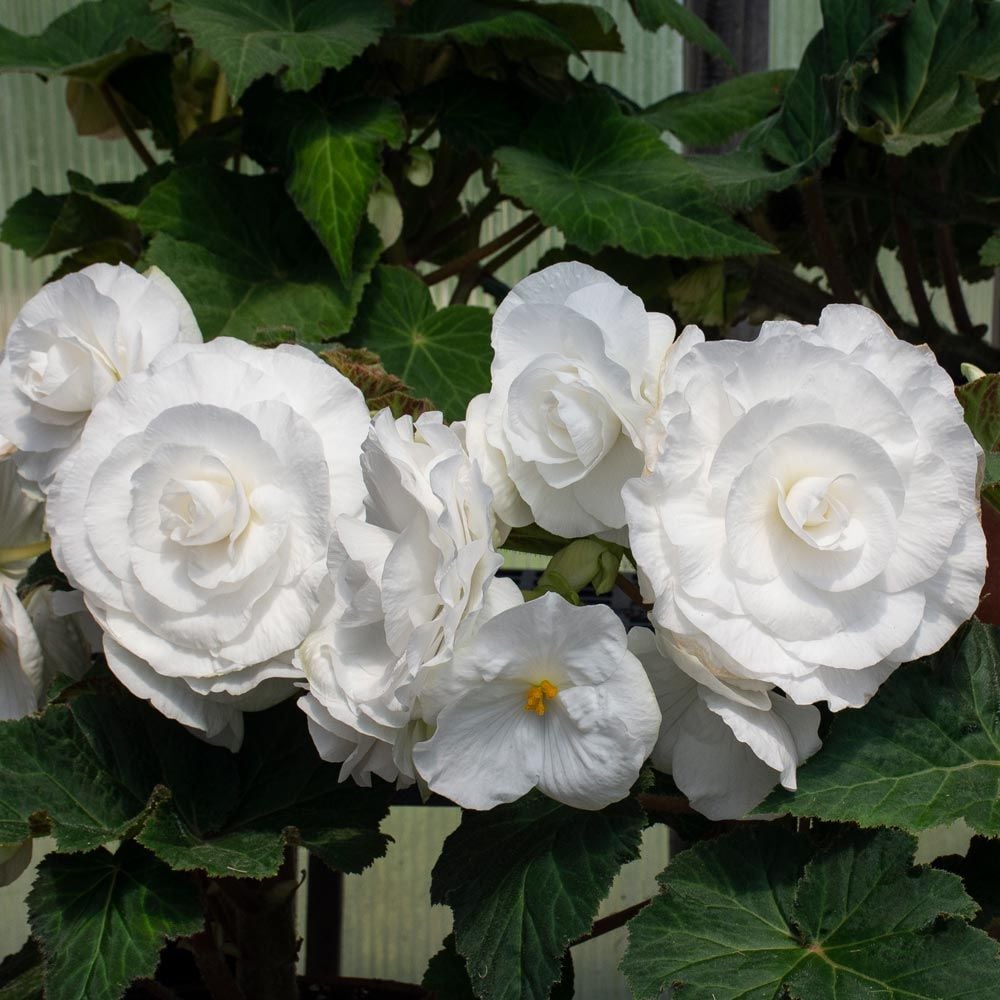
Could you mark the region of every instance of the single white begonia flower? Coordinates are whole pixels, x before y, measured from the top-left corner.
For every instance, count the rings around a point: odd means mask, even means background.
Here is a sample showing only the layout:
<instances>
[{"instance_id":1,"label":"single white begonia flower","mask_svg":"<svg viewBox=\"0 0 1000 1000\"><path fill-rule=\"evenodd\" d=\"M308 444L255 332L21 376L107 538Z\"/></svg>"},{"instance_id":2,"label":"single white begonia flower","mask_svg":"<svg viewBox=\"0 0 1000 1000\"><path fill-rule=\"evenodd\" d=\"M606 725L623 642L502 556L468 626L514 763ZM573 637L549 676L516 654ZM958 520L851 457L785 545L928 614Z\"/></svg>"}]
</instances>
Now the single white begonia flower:
<instances>
[{"instance_id":1,"label":"single white begonia flower","mask_svg":"<svg viewBox=\"0 0 1000 1000\"><path fill-rule=\"evenodd\" d=\"M14 457L22 478L44 494L61 463L72 453L93 407L127 374L144 370L162 349L176 343L199 343L202 338L190 306L170 279L155 267L143 276L124 263L116 266L98 263L48 284L21 309L8 334L0 367L0 432L18 449Z\"/></svg>"},{"instance_id":2,"label":"single white begonia flower","mask_svg":"<svg viewBox=\"0 0 1000 1000\"><path fill-rule=\"evenodd\" d=\"M786 322L765 323L756 343L727 341L695 345L677 364L664 405L666 445L652 475L629 482L623 490L631 544L656 624L682 637L697 637L730 675L774 684L799 705L826 700L832 710L863 705L898 664L937 651L976 609L987 563L977 490L983 454L965 423L950 380L929 350L898 341L877 315L864 307L847 305L825 308L817 328Z\"/></svg>"},{"instance_id":3,"label":"single white begonia flower","mask_svg":"<svg viewBox=\"0 0 1000 1000\"><path fill-rule=\"evenodd\" d=\"M692 806L712 820L739 819L760 803L779 781L785 789L796 789L796 767L820 748L818 729L821 714L814 706L798 706L765 685L715 672L704 650L693 641L676 641L667 633L637 627L629 632L628 645L647 671L662 714L660 734L651 755L653 766L672 776L679 789L687 795Z\"/></svg>"},{"instance_id":4,"label":"single white begonia flower","mask_svg":"<svg viewBox=\"0 0 1000 1000\"><path fill-rule=\"evenodd\" d=\"M492 327L492 390L469 403L466 424L467 445L494 493L498 517L511 527L533 522L565 538L623 528L626 517L620 494L625 480L642 472L647 454L659 445L658 412L675 333L673 321L663 314L646 312L641 299L606 275L585 264L557 263L519 282L497 308ZM701 336L691 327L691 338Z\"/></svg>"},{"instance_id":5,"label":"single white begonia flower","mask_svg":"<svg viewBox=\"0 0 1000 1000\"><path fill-rule=\"evenodd\" d=\"M12 449L8 457L0 457L0 581L16 583L23 577L34 560L48 549L49 545L44 529L44 506L40 500L27 494L22 490Z\"/></svg>"},{"instance_id":6,"label":"single white begonia flower","mask_svg":"<svg viewBox=\"0 0 1000 1000\"><path fill-rule=\"evenodd\" d=\"M491 494L455 431L443 423L439 412L395 419L384 409L375 416L360 459L367 493L364 516L340 516L330 546L331 583L320 622L299 648L296 660L308 680L310 694L299 703L310 719L310 731L323 759L343 763L342 776L369 785L373 773L387 780L411 781L414 776L410 752L413 740L424 736L416 701L430 670L449 659L460 631L469 629L485 607L490 614L488 594L517 588L493 577L503 560L494 549Z\"/></svg>"},{"instance_id":7,"label":"single white begonia flower","mask_svg":"<svg viewBox=\"0 0 1000 1000\"><path fill-rule=\"evenodd\" d=\"M309 630L318 606L331 530L338 514L358 514L364 495L359 459L370 418L360 390L308 350L288 344L269 351L224 337L204 345L178 345L162 353L147 372L125 378L94 408L72 463L61 468L49 491L47 519L55 559L105 632L104 649L111 669L132 692L207 739L235 749L241 741L241 708L256 711L294 692L292 655Z\"/></svg>"},{"instance_id":8,"label":"single white begonia flower","mask_svg":"<svg viewBox=\"0 0 1000 1000\"><path fill-rule=\"evenodd\" d=\"M625 629L615 614L604 606L575 607L551 592L529 603L518 605L493 617L468 641L459 645L450 667L440 672L430 693L440 706L432 738L413 747L414 763L429 788L466 808L487 809L519 798L536 787L555 800L580 809L599 809L626 796L657 739L661 720L655 696L640 662L627 650Z\"/></svg>"}]
</instances>

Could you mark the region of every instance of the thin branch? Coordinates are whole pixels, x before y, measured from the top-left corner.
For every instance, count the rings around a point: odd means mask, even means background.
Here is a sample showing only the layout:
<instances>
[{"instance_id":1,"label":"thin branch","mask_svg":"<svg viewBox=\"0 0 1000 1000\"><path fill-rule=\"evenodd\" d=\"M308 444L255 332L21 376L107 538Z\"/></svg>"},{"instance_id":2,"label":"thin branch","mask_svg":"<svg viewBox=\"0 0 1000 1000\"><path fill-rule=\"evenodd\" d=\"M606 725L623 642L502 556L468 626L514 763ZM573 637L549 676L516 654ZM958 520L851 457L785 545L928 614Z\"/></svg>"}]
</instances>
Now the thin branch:
<instances>
[{"instance_id":1,"label":"thin branch","mask_svg":"<svg viewBox=\"0 0 1000 1000\"><path fill-rule=\"evenodd\" d=\"M106 81L100 85L100 92L104 101L125 137L147 169L152 169L157 166L156 161L140 139L120 104L110 85Z\"/></svg>"},{"instance_id":2,"label":"thin branch","mask_svg":"<svg viewBox=\"0 0 1000 1000\"><path fill-rule=\"evenodd\" d=\"M488 261L484 266L481 273L494 273L505 264L516 257L543 234L547 227L539 221L534 227L500 253Z\"/></svg>"},{"instance_id":3,"label":"thin branch","mask_svg":"<svg viewBox=\"0 0 1000 1000\"><path fill-rule=\"evenodd\" d=\"M817 175L804 181L800 187L803 208L815 248L835 298L841 302L852 303L857 301L852 280L844 260L840 254L830 228L824 202L821 184Z\"/></svg>"},{"instance_id":4,"label":"thin branch","mask_svg":"<svg viewBox=\"0 0 1000 1000\"><path fill-rule=\"evenodd\" d=\"M672 795L645 793L637 796L639 803L647 813L656 815L660 814L700 815L690 804L686 796L680 795Z\"/></svg>"},{"instance_id":5,"label":"thin branch","mask_svg":"<svg viewBox=\"0 0 1000 1000\"><path fill-rule=\"evenodd\" d=\"M646 604L638 586L622 574L618 574L616 578L616 585L633 603L642 608L649 609L651 605Z\"/></svg>"},{"instance_id":6,"label":"thin branch","mask_svg":"<svg viewBox=\"0 0 1000 1000\"><path fill-rule=\"evenodd\" d=\"M214 1000L243 1000L243 995L222 954L213 939L211 931L206 929L181 940L190 948L205 986Z\"/></svg>"},{"instance_id":7,"label":"thin branch","mask_svg":"<svg viewBox=\"0 0 1000 1000\"><path fill-rule=\"evenodd\" d=\"M590 931L571 942L570 947L573 947L584 942L591 940L623 926L650 903L652 899L646 899L634 905L600 919L594 922Z\"/></svg>"},{"instance_id":8,"label":"thin branch","mask_svg":"<svg viewBox=\"0 0 1000 1000\"><path fill-rule=\"evenodd\" d=\"M916 313L920 330L926 335L933 336L939 331L939 326L931 308L924 284L919 262L919 256L912 230L899 206L899 194L903 181L903 164L900 158L889 155L887 165L889 179L890 207L896 233L900 261L903 269L908 291Z\"/></svg>"},{"instance_id":9,"label":"thin branch","mask_svg":"<svg viewBox=\"0 0 1000 1000\"><path fill-rule=\"evenodd\" d=\"M501 192L496 188L491 188L480 202L474 206L467 216L462 216L448 224L418 245L413 258L419 260L427 257L429 251L434 248L444 246L451 240L467 229L475 227L477 231L484 221L490 215L503 199Z\"/></svg>"},{"instance_id":10,"label":"thin branch","mask_svg":"<svg viewBox=\"0 0 1000 1000\"><path fill-rule=\"evenodd\" d=\"M975 337L977 332L970 318L962 291L956 253L951 228L945 221L937 221L934 227L935 248L949 306L957 331L965 336ZM939 171L934 171L933 184L938 193L943 196L945 192L945 176Z\"/></svg>"},{"instance_id":11,"label":"thin branch","mask_svg":"<svg viewBox=\"0 0 1000 1000\"><path fill-rule=\"evenodd\" d=\"M494 239L447 263L433 272L423 276L423 280L428 286L432 286L463 271L467 268L500 250L537 225L538 221L534 215L530 215Z\"/></svg>"},{"instance_id":12,"label":"thin branch","mask_svg":"<svg viewBox=\"0 0 1000 1000\"><path fill-rule=\"evenodd\" d=\"M884 281L878 265L878 250L876 249L867 283L867 290L875 308L891 328L895 330L902 325L902 321ZM875 239L866 205L862 199L850 199L850 218L853 240L857 246L881 246L881 239Z\"/></svg>"}]
</instances>

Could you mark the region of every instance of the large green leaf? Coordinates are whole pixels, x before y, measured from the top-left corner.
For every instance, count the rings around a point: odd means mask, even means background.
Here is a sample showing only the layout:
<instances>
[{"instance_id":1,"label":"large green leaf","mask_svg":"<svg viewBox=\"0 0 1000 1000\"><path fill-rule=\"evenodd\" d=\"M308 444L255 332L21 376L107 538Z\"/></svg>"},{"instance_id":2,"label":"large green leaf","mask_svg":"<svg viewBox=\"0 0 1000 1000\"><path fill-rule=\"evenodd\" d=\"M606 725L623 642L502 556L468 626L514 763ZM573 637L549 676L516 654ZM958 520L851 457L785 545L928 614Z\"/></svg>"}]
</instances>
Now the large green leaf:
<instances>
[{"instance_id":1,"label":"large green leaf","mask_svg":"<svg viewBox=\"0 0 1000 1000\"><path fill-rule=\"evenodd\" d=\"M39 35L24 36L0 25L0 70L31 72L46 76L61 75L100 82L120 63L131 56L147 50L157 50L168 45L172 36L169 23L163 15L152 11L149 0L90 0L75 6L51 22Z\"/></svg>"},{"instance_id":2,"label":"large green leaf","mask_svg":"<svg viewBox=\"0 0 1000 1000\"><path fill-rule=\"evenodd\" d=\"M916 0L912 11L879 50L879 72L866 81L859 100L863 108L854 115L853 126L867 136L883 142L888 153L903 156L921 144L944 145L956 134L977 123L984 113L976 89L977 80L995 80L1000 74L1000 5L982 0Z\"/></svg>"},{"instance_id":3,"label":"large green leaf","mask_svg":"<svg viewBox=\"0 0 1000 1000\"><path fill-rule=\"evenodd\" d=\"M724 43L708 26L701 18L685 6L684 0L630 0L631 5L642 27L653 32L666 24L690 42L716 57L735 69L735 62L729 50Z\"/></svg>"},{"instance_id":4,"label":"large green leaf","mask_svg":"<svg viewBox=\"0 0 1000 1000\"><path fill-rule=\"evenodd\" d=\"M120 837L138 821L147 804L147 796L137 795L113 772L104 767L67 706L52 706L41 716L0 723L0 843L15 843L30 834L38 836L51 833L62 851L85 851Z\"/></svg>"},{"instance_id":5,"label":"large green leaf","mask_svg":"<svg viewBox=\"0 0 1000 1000\"><path fill-rule=\"evenodd\" d=\"M45 995L48 1000L118 1000L131 982L138 978L153 978L161 949L167 940L197 932L204 922L196 885L186 874L175 872L138 845L127 841L113 854L102 848L85 854L69 855L51 854L42 861L28 900L30 925L45 958Z\"/></svg>"},{"instance_id":6,"label":"large green leaf","mask_svg":"<svg viewBox=\"0 0 1000 1000\"><path fill-rule=\"evenodd\" d=\"M405 136L401 112L396 104L383 100L361 98L338 106L327 112L310 103L291 132L288 149L291 161L287 184L289 194L327 248L341 278L347 282L352 274L355 244L365 215L369 197L381 173L381 153L384 146L399 147Z\"/></svg>"},{"instance_id":7,"label":"large green leaf","mask_svg":"<svg viewBox=\"0 0 1000 1000\"><path fill-rule=\"evenodd\" d=\"M660 878L664 890L629 925L629 943L622 966L637 999L652 1000L672 986L687 1000L862 1000L938 1000L945 997L987 1000L1000 992L1000 966L994 941L965 922L977 910L956 876L927 868L911 869L915 840L897 831L856 831L815 852L804 837L772 825L744 829L696 845L673 859Z\"/></svg>"},{"instance_id":8,"label":"large green leaf","mask_svg":"<svg viewBox=\"0 0 1000 1000\"><path fill-rule=\"evenodd\" d=\"M377 829L388 808L389 786L367 789L339 781L339 766L321 761L308 735L305 717L291 701L246 717L244 744L238 754L204 743L139 700L122 694L80 694L67 706L55 705L42 715L0 724L0 843L16 842L28 834L52 833L62 851L82 851L127 835L134 836L175 869L203 869L213 875L264 877L277 873L286 844L303 845L338 870L358 872L384 853L388 838Z\"/></svg>"},{"instance_id":9,"label":"large green leaf","mask_svg":"<svg viewBox=\"0 0 1000 1000\"><path fill-rule=\"evenodd\" d=\"M962 818L977 831L993 836L1000 834L1000 630L974 621L939 654L900 668L865 708L838 714L821 750L798 771L798 792L776 791L760 809L765 811L852 821L868 826L889 824L916 831Z\"/></svg>"},{"instance_id":10,"label":"large green leaf","mask_svg":"<svg viewBox=\"0 0 1000 1000\"><path fill-rule=\"evenodd\" d=\"M285 192L281 177L270 175L249 177L210 167L196 166L179 169L154 187L139 209L139 223L145 232L155 234L145 256L148 263L160 266L176 283L192 305L206 339L223 334L249 340L282 332L293 332L304 340L316 340L348 330L378 250L377 233L365 224L355 247L353 276L346 283L339 278L326 251Z\"/></svg>"},{"instance_id":11,"label":"large green leaf","mask_svg":"<svg viewBox=\"0 0 1000 1000\"><path fill-rule=\"evenodd\" d=\"M463 419L469 401L474 395L490 390L490 315L485 308L459 305L436 310L427 287L415 273L404 268L380 266L375 272L352 331L352 337L378 354L387 370L397 375L419 395L428 397L451 420Z\"/></svg>"},{"instance_id":12,"label":"large green leaf","mask_svg":"<svg viewBox=\"0 0 1000 1000\"><path fill-rule=\"evenodd\" d=\"M635 799L628 799L595 813L574 810L534 793L514 803L483 813L466 812L458 829L448 838L432 874L432 901L447 904L453 909L456 949L467 961L476 995L491 1000L544 1000L562 974L562 958L570 942L590 929L597 909L622 864L637 857L645 818Z\"/></svg>"},{"instance_id":13,"label":"large green leaf","mask_svg":"<svg viewBox=\"0 0 1000 1000\"><path fill-rule=\"evenodd\" d=\"M198 754L197 763L174 750L170 755L173 773L165 778L173 798L159 807L137 838L176 869L203 869L210 874L260 878L277 873L286 844L303 845L333 869L358 873L384 854L389 840L377 827L387 813L391 788L386 785L368 789L339 781L339 766L321 761L308 735L305 718L292 702L270 710L246 715L244 743L238 755L189 743L189 750ZM192 765L208 770L199 776L192 773Z\"/></svg>"},{"instance_id":14,"label":"large green leaf","mask_svg":"<svg viewBox=\"0 0 1000 1000\"><path fill-rule=\"evenodd\" d=\"M808 45L798 69L786 88L783 106L777 115L753 131L744 144L746 148L764 153L783 167L793 167L800 176L814 171L829 163L843 126L842 104L844 88L855 89L872 68L878 43L894 26L896 18L906 13L914 0L823 0L823 27Z\"/></svg>"},{"instance_id":15,"label":"large green leaf","mask_svg":"<svg viewBox=\"0 0 1000 1000\"><path fill-rule=\"evenodd\" d=\"M485 0L416 0L401 21L398 32L401 36L424 41L440 41L449 40L475 46L503 40L532 40L546 43L567 52L577 51L574 44L562 30L546 18L544 6L528 2L518 3L490 3Z\"/></svg>"},{"instance_id":16,"label":"large green leaf","mask_svg":"<svg viewBox=\"0 0 1000 1000\"><path fill-rule=\"evenodd\" d=\"M688 156L688 161L698 172L721 204L731 209L748 209L753 207L769 192L781 190L795 183L802 173L796 166L772 170L759 151L739 149L728 153Z\"/></svg>"},{"instance_id":17,"label":"large green leaf","mask_svg":"<svg viewBox=\"0 0 1000 1000\"><path fill-rule=\"evenodd\" d=\"M643 256L714 257L767 252L772 248L730 218L717 204L709 189L693 167L661 141L655 129L638 119L624 116L610 96L596 91L576 98L567 105L545 107L528 128L519 147L506 147L496 152L500 190L534 210L545 224L559 227L570 241L591 253L603 246L619 246Z\"/></svg>"},{"instance_id":18,"label":"large green leaf","mask_svg":"<svg viewBox=\"0 0 1000 1000\"><path fill-rule=\"evenodd\" d=\"M390 5L374 0L196 0L173 0L172 15L178 27L191 35L196 45L208 51L223 68L234 100L238 101L250 83L264 75L281 73L281 83L289 90L308 90L318 84L325 70L342 68L373 43L392 22Z\"/></svg>"},{"instance_id":19,"label":"large green leaf","mask_svg":"<svg viewBox=\"0 0 1000 1000\"><path fill-rule=\"evenodd\" d=\"M720 145L737 133L758 123L780 106L785 86L793 74L791 70L775 70L739 76L701 92L675 94L644 109L642 118L657 129L670 132L687 146L709 146Z\"/></svg>"}]
</instances>

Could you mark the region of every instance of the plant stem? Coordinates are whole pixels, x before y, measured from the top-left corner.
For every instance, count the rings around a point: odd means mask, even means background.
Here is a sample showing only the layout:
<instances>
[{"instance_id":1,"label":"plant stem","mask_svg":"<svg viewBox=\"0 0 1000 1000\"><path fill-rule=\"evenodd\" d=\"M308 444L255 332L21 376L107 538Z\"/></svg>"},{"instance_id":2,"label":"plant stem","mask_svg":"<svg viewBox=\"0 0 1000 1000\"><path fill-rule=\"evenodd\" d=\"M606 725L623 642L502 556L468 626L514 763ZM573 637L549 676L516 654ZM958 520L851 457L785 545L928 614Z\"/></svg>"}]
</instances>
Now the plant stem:
<instances>
[{"instance_id":1,"label":"plant stem","mask_svg":"<svg viewBox=\"0 0 1000 1000\"><path fill-rule=\"evenodd\" d=\"M207 929L186 939L186 943L193 955L204 985L214 1000L243 1000L242 994L226 963L220 950L213 939L212 932Z\"/></svg>"},{"instance_id":2,"label":"plant stem","mask_svg":"<svg viewBox=\"0 0 1000 1000\"><path fill-rule=\"evenodd\" d=\"M640 804L647 813L654 814L668 814L698 815L697 811L690 804L687 798L682 795L672 795L645 793L637 796Z\"/></svg>"},{"instance_id":3,"label":"plant stem","mask_svg":"<svg viewBox=\"0 0 1000 1000\"><path fill-rule=\"evenodd\" d=\"M951 313L957 331L964 336L975 337L976 331L968 312L962 291L956 253L951 228L945 221L937 221L934 227L935 248ZM946 187L943 172L935 171L932 182L934 187L940 195L944 196Z\"/></svg>"},{"instance_id":4,"label":"plant stem","mask_svg":"<svg viewBox=\"0 0 1000 1000\"><path fill-rule=\"evenodd\" d=\"M903 179L903 164L901 158L888 156L887 169L890 182L890 208L896 233L900 261L903 269L908 291L916 313L920 330L927 336L934 336L939 328L930 305L924 285L915 241L909 224L899 207L899 194Z\"/></svg>"},{"instance_id":5,"label":"plant stem","mask_svg":"<svg viewBox=\"0 0 1000 1000\"><path fill-rule=\"evenodd\" d=\"M590 931L571 942L570 947L580 944L598 937L623 926L650 903L652 899L646 899L634 905L595 921Z\"/></svg>"},{"instance_id":6,"label":"plant stem","mask_svg":"<svg viewBox=\"0 0 1000 1000\"><path fill-rule=\"evenodd\" d=\"M106 81L100 85L100 92L106 105L131 146L147 169L152 169L157 166L156 161L140 139L120 104L110 85Z\"/></svg>"},{"instance_id":7,"label":"plant stem","mask_svg":"<svg viewBox=\"0 0 1000 1000\"><path fill-rule=\"evenodd\" d=\"M814 245L834 296L840 302L856 302L857 298L848 269L838 250L828 220L820 181L818 175L804 181L800 187L802 202L808 225L810 229Z\"/></svg>"},{"instance_id":8,"label":"plant stem","mask_svg":"<svg viewBox=\"0 0 1000 1000\"><path fill-rule=\"evenodd\" d=\"M483 273L494 273L510 260L515 258L544 232L546 227L539 221L534 228L529 230L520 238L487 262L480 273L480 280Z\"/></svg>"},{"instance_id":9,"label":"plant stem","mask_svg":"<svg viewBox=\"0 0 1000 1000\"><path fill-rule=\"evenodd\" d=\"M537 218L532 214L527 217L494 239L462 255L423 277L424 281L429 287L463 271L470 266L500 250L538 224Z\"/></svg>"},{"instance_id":10,"label":"plant stem","mask_svg":"<svg viewBox=\"0 0 1000 1000\"><path fill-rule=\"evenodd\" d=\"M616 585L633 603L642 608L649 609L651 605L646 604L643 599L641 592L638 586L622 574L618 574L616 578Z\"/></svg>"}]
</instances>

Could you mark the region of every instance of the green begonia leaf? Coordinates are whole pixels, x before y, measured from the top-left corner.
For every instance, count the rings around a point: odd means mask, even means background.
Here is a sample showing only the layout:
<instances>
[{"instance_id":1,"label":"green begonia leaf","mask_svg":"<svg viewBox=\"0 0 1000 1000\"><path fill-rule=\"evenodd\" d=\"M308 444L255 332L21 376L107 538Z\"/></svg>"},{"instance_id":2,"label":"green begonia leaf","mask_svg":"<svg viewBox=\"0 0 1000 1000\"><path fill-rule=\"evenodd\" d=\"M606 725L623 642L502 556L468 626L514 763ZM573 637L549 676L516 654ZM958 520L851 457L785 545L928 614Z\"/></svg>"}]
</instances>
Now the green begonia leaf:
<instances>
[{"instance_id":1,"label":"green begonia leaf","mask_svg":"<svg viewBox=\"0 0 1000 1000\"><path fill-rule=\"evenodd\" d=\"M796 166L774 170L768 165L759 151L741 149L728 153L689 156L688 161L698 172L721 204L733 210L753 208L769 192L781 190L793 184L799 179L801 172Z\"/></svg>"},{"instance_id":2,"label":"green begonia leaf","mask_svg":"<svg viewBox=\"0 0 1000 1000\"><path fill-rule=\"evenodd\" d=\"M915 841L899 831L854 831L817 851L802 837L772 825L744 829L698 844L676 857L660 877L664 889L629 925L629 943L622 967L637 1000L652 1000L672 986L687 1000L858 1000L869 997L885 1000L939 1000L944 997L987 1000L1000 991L1000 966L994 941L965 922L977 910L957 877L945 872L911 868Z\"/></svg>"},{"instance_id":3,"label":"green begonia leaf","mask_svg":"<svg viewBox=\"0 0 1000 1000\"><path fill-rule=\"evenodd\" d=\"M286 844L302 845L335 870L359 872L385 853L388 838L377 829L388 810L391 786L366 789L339 779L339 765L322 762L308 736L303 714L290 702L266 712L246 714L244 743L238 756L210 747L214 772L186 782L184 758L172 753L175 769L169 784L173 798L159 807L137 838L174 868L203 869L210 874L260 878L277 872ZM233 798L221 808L216 798L225 787Z\"/></svg>"},{"instance_id":4,"label":"green begonia leaf","mask_svg":"<svg viewBox=\"0 0 1000 1000\"><path fill-rule=\"evenodd\" d=\"M768 155L781 168L794 168L798 177L813 172L829 163L843 125L843 92L846 87L855 88L871 69L879 42L895 25L895 18L907 12L913 0L823 0L823 27L809 44L799 67L787 85L781 110L748 135L743 148Z\"/></svg>"},{"instance_id":5,"label":"green begonia leaf","mask_svg":"<svg viewBox=\"0 0 1000 1000\"><path fill-rule=\"evenodd\" d=\"M232 98L237 102L251 82L265 75L279 74L283 86L289 90L308 90L318 84L325 70L343 68L377 39L393 23L389 5L375 0L180 0L172 0L172 15L177 27L191 35L196 45L204 49L218 61L226 75Z\"/></svg>"},{"instance_id":6,"label":"green begonia leaf","mask_svg":"<svg viewBox=\"0 0 1000 1000\"><path fill-rule=\"evenodd\" d=\"M759 808L763 811L854 821L866 826L889 824L916 831L963 818L973 829L991 836L1000 833L1000 629L974 621L939 653L898 669L865 708L838 713L821 750L798 771L798 792L777 791Z\"/></svg>"},{"instance_id":7,"label":"green begonia leaf","mask_svg":"<svg viewBox=\"0 0 1000 1000\"><path fill-rule=\"evenodd\" d=\"M154 977L160 952L167 940L198 932L204 923L197 888L189 876L174 871L138 845L127 841L113 854L102 848L82 855L51 854L42 861L28 900L30 925L43 953L45 964L45 995L48 1000L118 1000L133 980Z\"/></svg>"},{"instance_id":8,"label":"green begonia leaf","mask_svg":"<svg viewBox=\"0 0 1000 1000\"><path fill-rule=\"evenodd\" d=\"M359 311L351 337L378 354L387 370L397 375L419 395L429 397L450 421L463 419L469 399L490 389L490 314L485 308L459 305L436 310L428 289L418 275L404 268L381 266L376 269Z\"/></svg>"},{"instance_id":9,"label":"green begonia leaf","mask_svg":"<svg viewBox=\"0 0 1000 1000\"><path fill-rule=\"evenodd\" d=\"M43 1000L44 975L42 957L34 940L30 936L20 950L5 957L0 964L0 1000Z\"/></svg>"},{"instance_id":10,"label":"green begonia leaf","mask_svg":"<svg viewBox=\"0 0 1000 1000\"><path fill-rule=\"evenodd\" d=\"M118 65L126 59L147 50L157 50L169 44L172 36L169 23L161 13L154 13L148 0L90 0L75 6L51 22L39 35L24 36L0 25L0 70L31 72L46 76L63 75L99 83Z\"/></svg>"},{"instance_id":11,"label":"green begonia leaf","mask_svg":"<svg viewBox=\"0 0 1000 1000\"><path fill-rule=\"evenodd\" d=\"M758 123L780 106L784 89L792 75L792 70L776 70L744 75L724 82L701 92L675 94L644 109L641 117L657 129L670 132L686 146L719 146L737 133Z\"/></svg>"},{"instance_id":12,"label":"green begonia leaf","mask_svg":"<svg viewBox=\"0 0 1000 1000\"><path fill-rule=\"evenodd\" d=\"M878 138L890 154L905 156L920 144L944 145L956 134L978 123L984 113L976 89L977 80L995 80L1000 74L1000 5L980 0L916 0L911 13L878 50L879 71L865 82L860 97L861 108L853 116L852 126L864 135Z\"/></svg>"},{"instance_id":13,"label":"green begonia leaf","mask_svg":"<svg viewBox=\"0 0 1000 1000\"><path fill-rule=\"evenodd\" d=\"M983 245L980 250L980 259L982 264L986 266L996 267L1000 267L1000 231L994 233Z\"/></svg>"},{"instance_id":14,"label":"green begonia leaf","mask_svg":"<svg viewBox=\"0 0 1000 1000\"><path fill-rule=\"evenodd\" d=\"M627 799L598 812L577 811L534 793L514 803L483 813L466 812L458 829L448 838L432 874L432 901L448 904L453 909L456 949L467 961L474 990L479 997L494 1000L543 1000L563 974L562 957L571 941L588 931L599 907L621 865L637 857L645 818L635 799Z\"/></svg>"},{"instance_id":15,"label":"green begonia leaf","mask_svg":"<svg viewBox=\"0 0 1000 1000\"><path fill-rule=\"evenodd\" d=\"M61 851L81 851L131 835L176 869L203 869L210 874L261 878L277 873L286 844L303 845L335 869L358 872L384 853L388 838L377 829L388 808L390 788L366 789L339 781L339 766L321 761L308 735L305 717L291 701L247 716L244 742L239 754L208 745L136 698L105 693L77 695L68 706L52 705L44 714L0 725L0 842L13 844L28 834L52 833Z\"/></svg>"},{"instance_id":16,"label":"green begonia leaf","mask_svg":"<svg viewBox=\"0 0 1000 1000\"><path fill-rule=\"evenodd\" d=\"M505 147L496 152L500 190L534 210L545 224L559 227L570 241L591 253L603 246L618 246L643 256L713 257L770 252L771 247L734 221L717 205L708 186L687 162L663 143L655 129L638 119L624 116L610 96L595 92L578 97L566 105L545 107L530 125L518 147Z\"/></svg>"},{"instance_id":17,"label":"green begonia leaf","mask_svg":"<svg viewBox=\"0 0 1000 1000\"><path fill-rule=\"evenodd\" d=\"M568 53L578 53L584 48L620 51L621 42L612 18L604 10L579 4L540 4L527 1L491 3L486 0L416 0L400 22L398 33L400 37L429 42L451 41L472 46L480 46L495 42L529 41L538 42Z\"/></svg>"},{"instance_id":18,"label":"green begonia leaf","mask_svg":"<svg viewBox=\"0 0 1000 1000\"><path fill-rule=\"evenodd\" d=\"M666 24L692 43L735 69L735 62L731 53L722 40L708 26L701 18L685 6L684 0L630 0L631 6L643 28L654 31Z\"/></svg>"},{"instance_id":19,"label":"green begonia leaf","mask_svg":"<svg viewBox=\"0 0 1000 1000\"><path fill-rule=\"evenodd\" d=\"M41 716L0 723L0 843L15 843L30 834L38 836L51 833L61 851L84 851L121 837L138 821L147 804L147 797L137 796L112 772L103 767L67 706L52 706Z\"/></svg>"},{"instance_id":20,"label":"green begonia leaf","mask_svg":"<svg viewBox=\"0 0 1000 1000\"><path fill-rule=\"evenodd\" d=\"M249 341L276 331L292 331L304 340L318 340L348 330L379 248L376 232L365 224L355 246L354 272L349 282L340 281L326 251L285 192L281 178L273 175L248 177L216 168L198 166L179 169L153 188L140 207L139 221L144 232L155 233L144 259L162 268L175 282L191 304L206 339L225 334Z\"/></svg>"},{"instance_id":21,"label":"green begonia leaf","mask_svg":"<svg viewBox=\"0 0 1000 1000\"><path fill-rule=\"evenodd\" d=\"M291 132L289 146L291 162L287 183L288 193L327 248L342 280L349 281L353 272L355 243L365 216L369 197L381 173L381 154L383 146L398 147L406 136L399 106L388 101L362 98L339 106L326 113L311 104Z\"/></svg>"}]
</instances>

